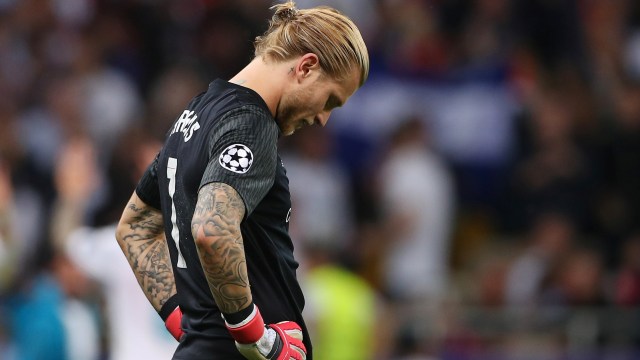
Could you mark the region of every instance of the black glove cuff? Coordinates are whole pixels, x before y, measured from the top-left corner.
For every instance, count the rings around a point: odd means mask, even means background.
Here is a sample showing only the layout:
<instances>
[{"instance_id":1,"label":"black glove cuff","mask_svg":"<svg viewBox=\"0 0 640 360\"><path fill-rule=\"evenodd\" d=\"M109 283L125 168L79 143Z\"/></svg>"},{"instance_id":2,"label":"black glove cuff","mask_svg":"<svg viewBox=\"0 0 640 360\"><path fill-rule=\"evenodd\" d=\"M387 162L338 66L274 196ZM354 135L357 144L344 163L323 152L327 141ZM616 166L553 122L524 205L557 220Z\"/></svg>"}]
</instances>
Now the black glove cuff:
<instances>
[{"instance_id":1,"label":"black glove cuff","mask_svg":"<svg viewBox=\"0 0 640 360\"><path fill-rule=\"evenodd\" d=\"M166 322L167 319L171 314L179 305L178 295L176 294L175 294L169 298L162 306L159 312L158 312L162 320Z\"/></svg>"},{"instance_id":2,"label":"black glove cuff","mask_svg":"<svg viewBox=\"0 0 640 360\"><path fill-rule=\"evenodd\" d=\"M247 319L253 312L255 304L252 302L249 306L237 312L233 313L222 313L222 315L227 324L234 325L239 324Z\"/></svg>"}]
</instances>

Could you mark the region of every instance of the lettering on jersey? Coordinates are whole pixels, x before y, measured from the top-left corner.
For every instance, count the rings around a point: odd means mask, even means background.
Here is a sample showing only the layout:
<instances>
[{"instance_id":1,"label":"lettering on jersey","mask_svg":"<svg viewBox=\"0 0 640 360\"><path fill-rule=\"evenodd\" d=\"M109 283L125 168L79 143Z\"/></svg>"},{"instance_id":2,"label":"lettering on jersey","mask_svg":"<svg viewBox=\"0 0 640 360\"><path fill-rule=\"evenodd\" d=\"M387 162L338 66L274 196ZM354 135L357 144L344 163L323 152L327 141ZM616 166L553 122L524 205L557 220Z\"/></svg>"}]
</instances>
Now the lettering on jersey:
<instances>
[{"instance_id":1,"label":"lettering on jersey","mask_svg":"<svg viewBox=\"0 0 640 360\"><path fill-rule=\"evenodd\" d=\"M241 174L246 173L253 163L253 155L250 149L246 146L242 144L233 144L224 149L219 156L219 164L224 168L233 172Z\"/></svg>"},{"instance_id":2,"label":"lettering on jersey","mask_svg":"<svg viewBox=\"0 0 640 360\"><path fill-rule=\"evenodd\" d=\"M184 143L190 140L196 130L200 129L200 124L196 121L197 117L194 111L184 110L182 114L175 124L171 133L171 135L177 132L182 132L184 139Z\"/></svg>"},{"instance_id":3,"label":"lettering on jersey","mask_svg":"<svg viewBox=\"0 0 640 360\"><path fill-rule=\"evenodd\" d=\"M286 218L286 222L288 223L290 222L291 212L292 212L292 208L290 208L287 213Z\"/></svg>"}]
</instances>

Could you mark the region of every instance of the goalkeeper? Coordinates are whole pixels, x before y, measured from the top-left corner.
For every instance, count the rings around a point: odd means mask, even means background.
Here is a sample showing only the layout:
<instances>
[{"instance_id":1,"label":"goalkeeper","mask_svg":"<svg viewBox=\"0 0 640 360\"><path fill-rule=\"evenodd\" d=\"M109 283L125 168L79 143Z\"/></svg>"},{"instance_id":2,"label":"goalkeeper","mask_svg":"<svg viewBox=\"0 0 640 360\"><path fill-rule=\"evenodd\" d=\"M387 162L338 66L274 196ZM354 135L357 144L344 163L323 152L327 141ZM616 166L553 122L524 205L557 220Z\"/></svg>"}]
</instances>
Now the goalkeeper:
<instances>
[{"instance_id":1,"label":"goalkeeper","mask_svg":"<svg viewBox=\"0 0 640 360\"><path fill-rule=\"evenodd\" d=\"M231 80L213 80L206 91L194 97L169 130L164 145L141 179L122 215L116 231L116 238L143 291L179 343L173 359L312 359L311 345L302 315L304 298L296 277L297 263L293 256L293 245L288 233L289 219L293 216L286 172L277 150L278 139L308 125L325 125L333 109L342 105L366 80L369 68L367 49L357 28L350 19L333 9L324 6L299 11L292 1L277 5L268 30L255 40L255 58Z\"/></svg>"}]
</instances>

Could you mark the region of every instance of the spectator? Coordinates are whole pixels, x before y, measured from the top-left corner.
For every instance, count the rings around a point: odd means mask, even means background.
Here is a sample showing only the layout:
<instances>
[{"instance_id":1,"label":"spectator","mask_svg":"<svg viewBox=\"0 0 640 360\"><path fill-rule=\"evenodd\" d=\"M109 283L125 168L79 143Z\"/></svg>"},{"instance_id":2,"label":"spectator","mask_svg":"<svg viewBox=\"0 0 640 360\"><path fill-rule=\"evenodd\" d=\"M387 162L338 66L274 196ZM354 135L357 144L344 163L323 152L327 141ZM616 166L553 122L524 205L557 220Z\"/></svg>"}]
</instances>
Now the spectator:
<instances>
[{"instance_id":1,"label":"spectator","mask_svg":"<svg viewBox=\"0 0 640 360\"><path fill-rule=\"evenodd\" d=\"M450 174L440 158L428 145L428 135L421 119L411 118L399 124L390 138L388 147L380 164L377 177L384 234L382 238L381 281L383 291L389 298L394 309L396 327L392 327L394 334L404 333L410 336L398 339L409 341L417 346L414 350L420 353L427 350L420 346L429 335L439 332L437 318L440 304L448 289L449 279L449 258L451 243L451 232L454 213L454 198ZM396 351L403 350L402 345L398 342Z\"/></svg>"},{"instance_id":2,"label":"spectator","mask_svg":"<svg viewBox=\"0 0 640 360\"><path fill-rule=\"evenodd\" d=\"M102 222L107 224L97 227L88 226L86 208L91 193L95 188L98 169L96 155L91 142L80 139L68 143L63 150L56 166L56 183L58 191L58 197L53 215L53 233L58 246L80 270L96 281L102 291L106 305L106 318L109 331L108 342L108 354L110 359L123 360L147 358L162 359L171 357L178 344L166 330L163 322L147 301L130 269L114 237L119 211L127 201L126 196L113 191L114 200L111 205L115 211L104 211ZM144 172L147 163L151 162L160 147L159 143L133 130L120 144L134 160L127 169L121 169L116 176L126 175L122 187L134 188L136 179ZM113 161L121 160L125 157L114 156Z\"/></svg>"},{"instance_id":3,"label":"spectator","mask_svg":"<svg viewBox=\"0 0 640 360\"><path fill-rule=\"evenodd\" d=\"M386 277L384 281L384 289L388 295L401 302L408 302L429 300L436 301L445 293L448 280L448 265L454 204L451 176L440 158L428 147L427 134L421 119L413 118L400 124L390 139L390 144L379 170L379 187L381 203L387 234L386 245L387 249L383 272Z\"/></svg>"},{"instance_id":4,"label":"spectator","mask_svg":"<svg viewBox=\"0 0 640 360\"><path fill-rule=\"evenodd\" d=\"M622 261L615 277L614 298L614 303L619 306L626 307L632 307L640 304L640 234L636 234L627 238L621 250L622 254Z\"/></svg>"},{"instance_id":5,"label":"spectator","mask_svg":"<svg viewBox=\"0 0 640 360\"><path fill-rule=\"evenodd\" d=\"M512 190L509 201L509 211L516 215L518 225L515 229L524 230L528 225L529 219L536 219L539 215L551 212L559 212L564 214L580 228L586 225L590 218L591 198L590 193L594 179L592 165L584 151L578 146L575 136L576 123L573 110L565 100L562 92L543 92L540 97L533 100L530 106L531 115L527 124L529 132L523 153L517 161L512 174Z\"/></svg>"},{"instance_id":6,"label":"spectator","mask_svg":"<svg viewBox=\"0 0 640 360\"><path fill-rule=\"evenodd\" d=\"M381 321L381 310L378 296L374 289L363 279L356 274L339 265L336 258L337 250L330 245L320 242L311 242L304 245L307 263L307 270L304 275L304 279L307 305L305 311L310 333L314 340L314 359L322 360L334 359L337 353L342 360L367 360L386 354L385 343L376 341L383 338L384 325Z\"/></svg>"},{"instance_id":7,"label":"spectator","mask_svg":"<svg viewBox=\"0 0 640 360\"><path fill-rule=\"evenodd\" d=\"M28 273L16 271L18 260L23 259L20 247L20 235L13 226L11 207L15 196L7 168L0 163L0 236L5 254L0 259L0 265L2 280L0 284L0 312L4 315L0 324L8 329L10 346L16 359L68 360L97 360L100 353L98 325L93 311L85 301L91 290L90 283L67 258L64 254L53 251L42 266Z\"/></svg>"},{"instance_id":8,"label":"spectator","mask_svg":"<svg viewBox=\"0 0 640 360\"><path fill-rule=\"evenodd\" d=\"M604 269L602 259L598 252L584 247L573 250L567 257L558 268L550 287L550 294L551 299L543 299L541 300L563 305L569 308L573 307L577 308L590 306L594 307L606 305L606 301L603 284L604 276Z\"/></svg>"},{"instance_id":9,"label":"spectator","mask_svg":"<svg viewBox=\"0 0 640 360\"><path fill-rule=\"evenodd\" d=\"M283 158L290 180L290 189L292 200L292 213L290 225L290 231L293 239L298 247L324 247L332 249L337 253L344 253L343 260L352 259L353 208L349 192L349 179L346 173L334 160L332 135L327 129L301 129L292 141L292 147ZM304 254L300 254L301 263L304 268Z\"/></svg>"},{"instance_id":10,"label":"spectator","mask_svg":"<svg viewBox=\"0 0 640 360\"><path fill-rule=\"evenodd\" d=\"M575 226L571 220L561 214L555 213L547 213L539 216L533 223L527 235L526 244L523 252L516 257L508 271L506 282L505 296L506 304L515 310L517 314L528 316L541 304L543 294L550 284L551 279L556 270L574 247L576 242L576 231Z\"/></svg>"}]
</instances>

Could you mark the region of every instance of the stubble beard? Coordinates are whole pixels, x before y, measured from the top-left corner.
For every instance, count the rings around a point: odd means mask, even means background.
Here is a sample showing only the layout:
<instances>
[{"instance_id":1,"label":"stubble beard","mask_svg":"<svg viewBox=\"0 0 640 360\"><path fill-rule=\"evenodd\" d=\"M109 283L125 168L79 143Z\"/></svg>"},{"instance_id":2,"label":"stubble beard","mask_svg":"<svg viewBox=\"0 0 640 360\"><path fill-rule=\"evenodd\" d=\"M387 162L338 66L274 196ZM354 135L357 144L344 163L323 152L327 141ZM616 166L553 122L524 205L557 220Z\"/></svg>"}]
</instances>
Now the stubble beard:
<instances>
[{"instance_id":1,"label":"stubble beard","mask_svg":"<svg viewBox=\"0 0 640 360\"><path fill-rule=\"evenodd\" d=\"M289 96L287 100L283 101L280 112L277 114L276 121L280 128L284 136L288 136L294 133L298 129L297 125L301 119L296 119L298 113L300 113L300 109L304 106L303 102L300 98L299 94L296 93Z\"/></svg>"}]
</instances>

